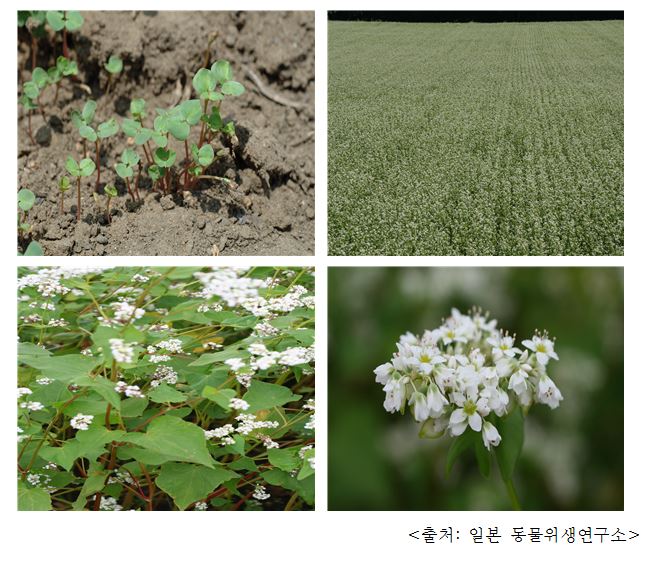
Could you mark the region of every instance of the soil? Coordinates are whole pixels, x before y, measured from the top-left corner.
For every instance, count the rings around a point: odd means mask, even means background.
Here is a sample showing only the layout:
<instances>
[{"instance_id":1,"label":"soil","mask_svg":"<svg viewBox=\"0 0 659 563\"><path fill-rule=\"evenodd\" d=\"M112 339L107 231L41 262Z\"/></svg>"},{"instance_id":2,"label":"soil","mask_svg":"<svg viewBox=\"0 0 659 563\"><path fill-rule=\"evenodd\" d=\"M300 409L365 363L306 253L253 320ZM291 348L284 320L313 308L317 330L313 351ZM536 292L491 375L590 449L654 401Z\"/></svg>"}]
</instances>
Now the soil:
<instances>
[{"instance_id":1,"label":"soil","mask_svg":"<svg viewBox=\"0 0 659 563\"><path fill-rule=\"evenodd\" d=\"M29 139L27 118L19 107L18 130L18 188L30 188L38 198L27 219L32 229L28 238L19 240L19 251L32 239L40 242L46 255L308 255L314 252L314 12L83 12L84 26L70 35L69 50L79 67L78 81L64 78L55 103L55 87L48 87L41 98L45 116L34 110L31 121L35 143ZM245 94L225 100L222 117L233 119L237 127L232 150L227 149L206 173L226 180L201 180L193 190L167 196L156 190L143 172L140 183L141 204L133 204L123 182L113 170L129 140L122 133L101 142L101 185L95 190L96 173L83 180L82 221L77 223L75 186L66 193L62 215L57 180L66 173L64 166L67 155L81 160L83 147L69 117L72 110L80 110L88 98L98 100L95 125L114 116L120 123L128 114L130 99L145 98L150 126L157 107L165 109L194 96L191 77L204 65L209 39L217 34L209 49L209 62L224 58L232 64L235 78L247 88ZM39 41L37 65L47 69L62 52L61 33ZM18 47L19 85L31 77L30 35L21 28ZM124 69L105 95L107 76L103 64L112 53L123 58ZM112 202L112 223L107 223L103 186L113 182L120 194ZM183 145L173 141L179 166L185 153ZM191 138L195 139L200 127L195 126ZM96 158L89 146L87 157ZM262 82L264 94L255 82Z\"/></svg>"}]
</instances>

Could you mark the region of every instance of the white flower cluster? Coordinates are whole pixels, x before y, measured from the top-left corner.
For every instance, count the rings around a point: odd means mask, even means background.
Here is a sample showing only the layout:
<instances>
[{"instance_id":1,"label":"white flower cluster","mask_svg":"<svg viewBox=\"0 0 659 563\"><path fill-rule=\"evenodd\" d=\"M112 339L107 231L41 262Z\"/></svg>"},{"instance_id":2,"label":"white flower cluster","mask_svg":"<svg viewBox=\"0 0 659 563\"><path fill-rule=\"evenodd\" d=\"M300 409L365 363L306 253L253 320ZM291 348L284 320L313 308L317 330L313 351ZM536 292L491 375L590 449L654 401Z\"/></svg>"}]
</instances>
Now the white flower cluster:
<instances>
[{"instance_id":1,"label":"white flower cluster","mask_svg":"<svg viewBox=\"0 0 659 563\"><path fill-rule=\"evenodd\" d=\"M238 398L232 398L229 403L230 407L236 410L240 410L244 411L249 409L250 405L245 400Z\"/></svg>"},{"instance_id":2,"label":"white flower cluster","mask_svg":"<svg viewBox=\"0 0 659 563\"><path fill-rule=\"evenodd\" d=\"M17 398L19 399L25 395L30 395L32 394L32 390L28 388L24 387L21 387L17 388Z\"/></svg>"},{"instance_id":3,"label":"white flower cluster","mask_svg":"<svg viewBox=\"0 0 659 563\"><path fill-rule=\"evenodd\" d=\"M173 338L171 339L161 341L147 347L147 352L149 355L149 361L152 363L160 363L169 361L171 358L170 354L183 353L182 342L180 339ZM162 351L167 352L165 355Z\"/></svg>"},{"instance_id":4,"label":"white flower cluster","mask_svg":"<svg viewBox=\"0 0 659 563\"><path fill-rule=\"evenodd\" d=\"M86 275L101 272L102 268L59 268L43 268L36 271L36 273L29 274L18 279L18 288L19 292L26 288L35 287L37 292L44 297L51 297L57 295L63 295L69 293L71 290L61 284L61 281L73 277L83 277Z\"/></svg>"},{"instance_id":5,"label":"white flower cluster","mask_svg":"<svg viewBox=\"0 0 659 563\"><path fill-rule=\"evenodd\" d=\"M45 408L43 404L41 402L35 401L29 401L25 402L21 402L19 405L21 409L22 408L26 409L30 411L37 411L41 410Z\"/></svg>"},{"instance_id":6,"label":"white flower cluster","mask_svg":"<svg viewBox=\"0 0 659 563\"><path fill-rule=\"evenodd\" d=\"M208 505L206 502L200 501L195 503L194 508L195 511L205 511L208 509Z\"/></svg>"},{"instance_id":7,"label":"white flower cluster","mask_svg":"<svg viewBox=\"0 0 659 563\"><path fill-rule=\"evenodd\" d=\"M77 413L71 420L70 424L72 428L83 431L88 429L94 418L94 415L85 415L81 413Z\"/></svg>"},{"instance_id":8,"label":"white flower cluster","mask_svg":"<svg viewBox=\"0 0 659 563\"><path fill-rule=\"evenodd\" d=\"M262 441L266 448L267 449L278 449L279 447L279 443L273 440L271 437L264 434L257 434L257 439L258 437Z\"/></svg>"},{"instance_id":9,"label":"white flower cluster","mask_svg":"<svg viewBox=\"0 0 659 563\"><path fill-rule=\"evenodd\" d=\"M276 336L280 331L279 329L273 326L267 321L263 321L255 325L254 330L257 336L262 337L269 337Z\"/></svg>"},{"instance_id":10,"label":"white flower cluster","mask_svg":"<svg viewBox=\"0 0 659 563\"><path fill-rule=\"evenodd\" d=\"M158 365L155 372L152 376L151 387L157 387L160 383L164 382L173 385L177 383L178 379L178 374L171 366Z\"/></svg>"},{"instance_id":11,"label":"white flower cluster","mask_svg":"<svg viewBox=\"0 0 659 563\"><path fill-rule=\"evenodd\" d=\"M488 319L477 310L466 316L453 308L452 314L440 328L425 332L420 338L410 333L402 335L391 361L375 369L376 381L382 385L385 392L384 408L389 412L404 411L406 405L411 405L415 419L420 423L431 419L434 432L441 433L447 430L453 436L459 436L469 427L476 432L481 432L484 445L488 448L499 445L501 438L493 420L506 414L513 399L526 408L535 401L556 409L563 397L559 390L547 374L546 367L550 359L558 360L553 341L544 334L537 334L530 340L523 340L524 352L515 346L515 338L497 329L497 321Z\"/></svg>"},{"instance_id":12,"label":"white flower cluster","mask_svg":"<svg viewBox=\"0 0 659 563\"><path fill-rule=\"evenodd\" d=\"M265 488L262 484L257 484L255 487L253 494L253 498L260 501L268 499L271 495L267 493Z\"/></svg>"},{"instance_id":13,"label":"white flower cluster","mask_svg":"<svg viewBox=\"0 0 659 563\"><path fill-rule=\"evenodd\" d=\"M260 421L252 414L242 413L236 416L237 426L235 427L231 424L226 424L221 427L205 431L205 435L206 439L219 438L222 445L228 445L236 442L230 435L236 433L243 435L247 435L256 430L265 428L274 429L279 427L279 422L275 421ZM259 438L265 441L264 435L260 434ZM270 447L278 447L274 445Z\"/></svg>"},{"instance_id":14,"label":"white flower cluster","mask_svg":"<svg viewBox=\"0 0 659 563\"><path fill-rule=\"evenodd\" d=\"M99 507L101 511L122 511L123 507L117 502L117 500L112 497L102 497L100 503Z\"/></svg>"},{"instance_id":15,"label":"white flower cluster","mask_svg":"<svg viewBox=\"0 0 659 563\"><path fill-rule=\"evenodd\" d=\"M139 386L135 385L129 385L123 381L118 381L114 388L117 393L123 393L127 397L144 398L144 394L140 390Z\"/></svg>"},{"instance_id":16,"label":"white flower cluster","mask_svg":"<svg viewBox=\"0 0 659 563\"><path fill-rule=\"evenodd\" d=\"M138 283L144 283L148 282L150 278L147 276L140 274L136 274L132 277L132 281Z\"/></svg>"},{"instance_id":17,"label":"white flower cluster","mask_svg":"<svg viewBox=\"0 0 659 563\"><path fill-rule=\"evenodd\" d=\"M125 324L134 320L142 318L145 313L144 309L137 307L124 300L122 301L117 301L112 303L111 306L114 310L114 320L119 323Z\"/></svg>"},{"instance_id":18,"label":"white flower cluster","mask_svg":"<svg viewBox=\"0 0 659 563\"><path fill-rule=\"evenodd\" d=\"M134 353L133 344L126 343L123 339L114 338L109 340L112 355L115 360L120 363L133 363Z\"/></svg>"},{"instance_id":19,"label":"white flower cluster","mask_svg":"<svg viewBox=\"0 0 659 563\"><path fill-rule=\"evenodd\" d=\"M51 384L54 380L50 378L46 377L41 377L36 380L36 382L38 385L42 385L42 386Z\"/></svg>"}]
</instances>

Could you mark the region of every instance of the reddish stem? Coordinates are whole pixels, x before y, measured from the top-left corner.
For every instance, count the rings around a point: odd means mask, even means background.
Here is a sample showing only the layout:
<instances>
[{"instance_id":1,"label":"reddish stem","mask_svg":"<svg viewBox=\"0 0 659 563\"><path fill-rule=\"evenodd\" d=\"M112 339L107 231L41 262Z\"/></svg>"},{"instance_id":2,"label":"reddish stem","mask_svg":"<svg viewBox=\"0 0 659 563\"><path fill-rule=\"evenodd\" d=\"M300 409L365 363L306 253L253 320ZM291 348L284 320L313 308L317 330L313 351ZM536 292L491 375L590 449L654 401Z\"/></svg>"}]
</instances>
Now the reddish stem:
<instances>
[{"instance_id":1,"label":"reddish stem","mask_svg":"<svg viewBox=\"0 0 659 563\"><path fill-rule=\"evenodd\" d=\"M97 137L96 142L96 163L97 171L96 190L97 188L97 191L100 184L100 141Z\"/></svg>"},{"instance_id":2,"label":"reddish stem","mask_svg":"<svg viewBox=\"0 0 659 563\"><path fill-rule=\"evenodd\" d=\"M131 188L130 182L129 178L125 178L125 182L127 187L127 189L131 197L132 201L136 201L135 197Z\"/></svg>"},{"instance_id":3,"label":"reddish stem","mask_svg":"<svg viewBox=\"0 0 659 563\"><path fill-rule=\"evenodd\" d=\"M63 56L68 59L68 54L67 35L67 31L66 27L64 27L63 32Z\"/></svg>"},{"instance_id":4,"label":"reddish stem","mask_svg":"<svg viewBox=\"0 0 659 563\"><path fill-rule=\"evenodd\" d=\"M77 178L77 221L80 222L81 218L81 179L79 175Z\"/></svg>"},{"instance_id":5,"label":"reddish stem","mask_svg":"<svg viewBox=\"0 0 659 563\"><path fill-rule=\"evenodd\" d=\"M184 186L183 190L186 190L188 186L189 181L189 177L188 166L190 160L189 155L188 141L185 138L185 145L186 159L184 163L185 168L184 181Z\"/></svg>"}]
</instances>

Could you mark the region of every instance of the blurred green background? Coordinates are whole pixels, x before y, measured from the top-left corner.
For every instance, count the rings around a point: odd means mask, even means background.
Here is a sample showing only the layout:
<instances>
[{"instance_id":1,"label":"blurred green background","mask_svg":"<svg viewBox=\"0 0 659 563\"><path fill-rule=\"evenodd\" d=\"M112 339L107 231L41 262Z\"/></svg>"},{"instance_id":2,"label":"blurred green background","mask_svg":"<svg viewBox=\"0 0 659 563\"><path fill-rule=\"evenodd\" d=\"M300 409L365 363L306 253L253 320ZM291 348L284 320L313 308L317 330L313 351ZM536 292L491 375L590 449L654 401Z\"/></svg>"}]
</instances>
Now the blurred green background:
<instances>
[{"instance_id":1,"label":"blurred green background","mask_svg":"<svg viewBox=\"0 0 659 563\"><path fill-rule=\"evenodd\" d=\"M384 392L374 380L373 368L389 360L400 335L409 330L415 333L438 327L454 305L464 311L478 305L500 321L498 326L518 335L517 345L537 328L555 337L560 361L549 363L549 374L563 392L564 400L554 412L544 405L534 405L525 421L525 442L514 480L523 510L623 510L624 433L623 370L623 268L329 268L329 506L330 510L505 510L511 507L496 467L487 481L480 475L472 451L460 457L448 478L443 470L451 437L425 441L417 437L419 426L410 415L389 414L383 409Z\"/></svg>"}]
</instances>

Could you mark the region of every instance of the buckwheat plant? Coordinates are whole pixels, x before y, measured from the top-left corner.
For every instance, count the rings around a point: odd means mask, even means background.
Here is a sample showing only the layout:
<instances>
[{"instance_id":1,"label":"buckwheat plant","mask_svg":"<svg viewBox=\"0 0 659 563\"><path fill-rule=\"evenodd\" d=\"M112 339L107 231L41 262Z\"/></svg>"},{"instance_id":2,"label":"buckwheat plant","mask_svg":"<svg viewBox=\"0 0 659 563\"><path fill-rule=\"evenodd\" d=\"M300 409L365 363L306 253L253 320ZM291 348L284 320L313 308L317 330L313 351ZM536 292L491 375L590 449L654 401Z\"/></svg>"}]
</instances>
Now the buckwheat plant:
<instances>
[{"instance_id":1,"label":"buckwheat plant","mask_svg":"<svg viewBox=\"0 0 659 563\"><path fill-rule=\"evenodd\" d=\"M20 268L18 280L18 510L290 510L313 508L315 463L314 436L314 273L306 268L129 268Z\"/></svg>"},{"instance_id":2,"label":"buckwheat plant","mask_svg":"<svg viewBox=\"0 0 659 563\"><path fill-rule=\"evenodd\" d=\"M385 393L384 407L389 413L399 412L403 414L408 406L415 420L421 424L420 438L438 438L446 434L454 439L447 454L446 469L447 475L459 455L470 449L474 450L480 470L484 477L489 477L492 451L495 456L513 508L521 509L513 483L514 470L523 445L524 417L535 402L556 409L563 398L560 391L547 374L549 361L559 359L554 349L554 341L545 333L537 333L517 347L514 336L497 328L497 322L476 308L466 315L454 308L450 317L438 328L426 331L419 337L408 332L400 337L396 352L388 363L378 366L374 372Z\"/></svg>"}]
</instances>

